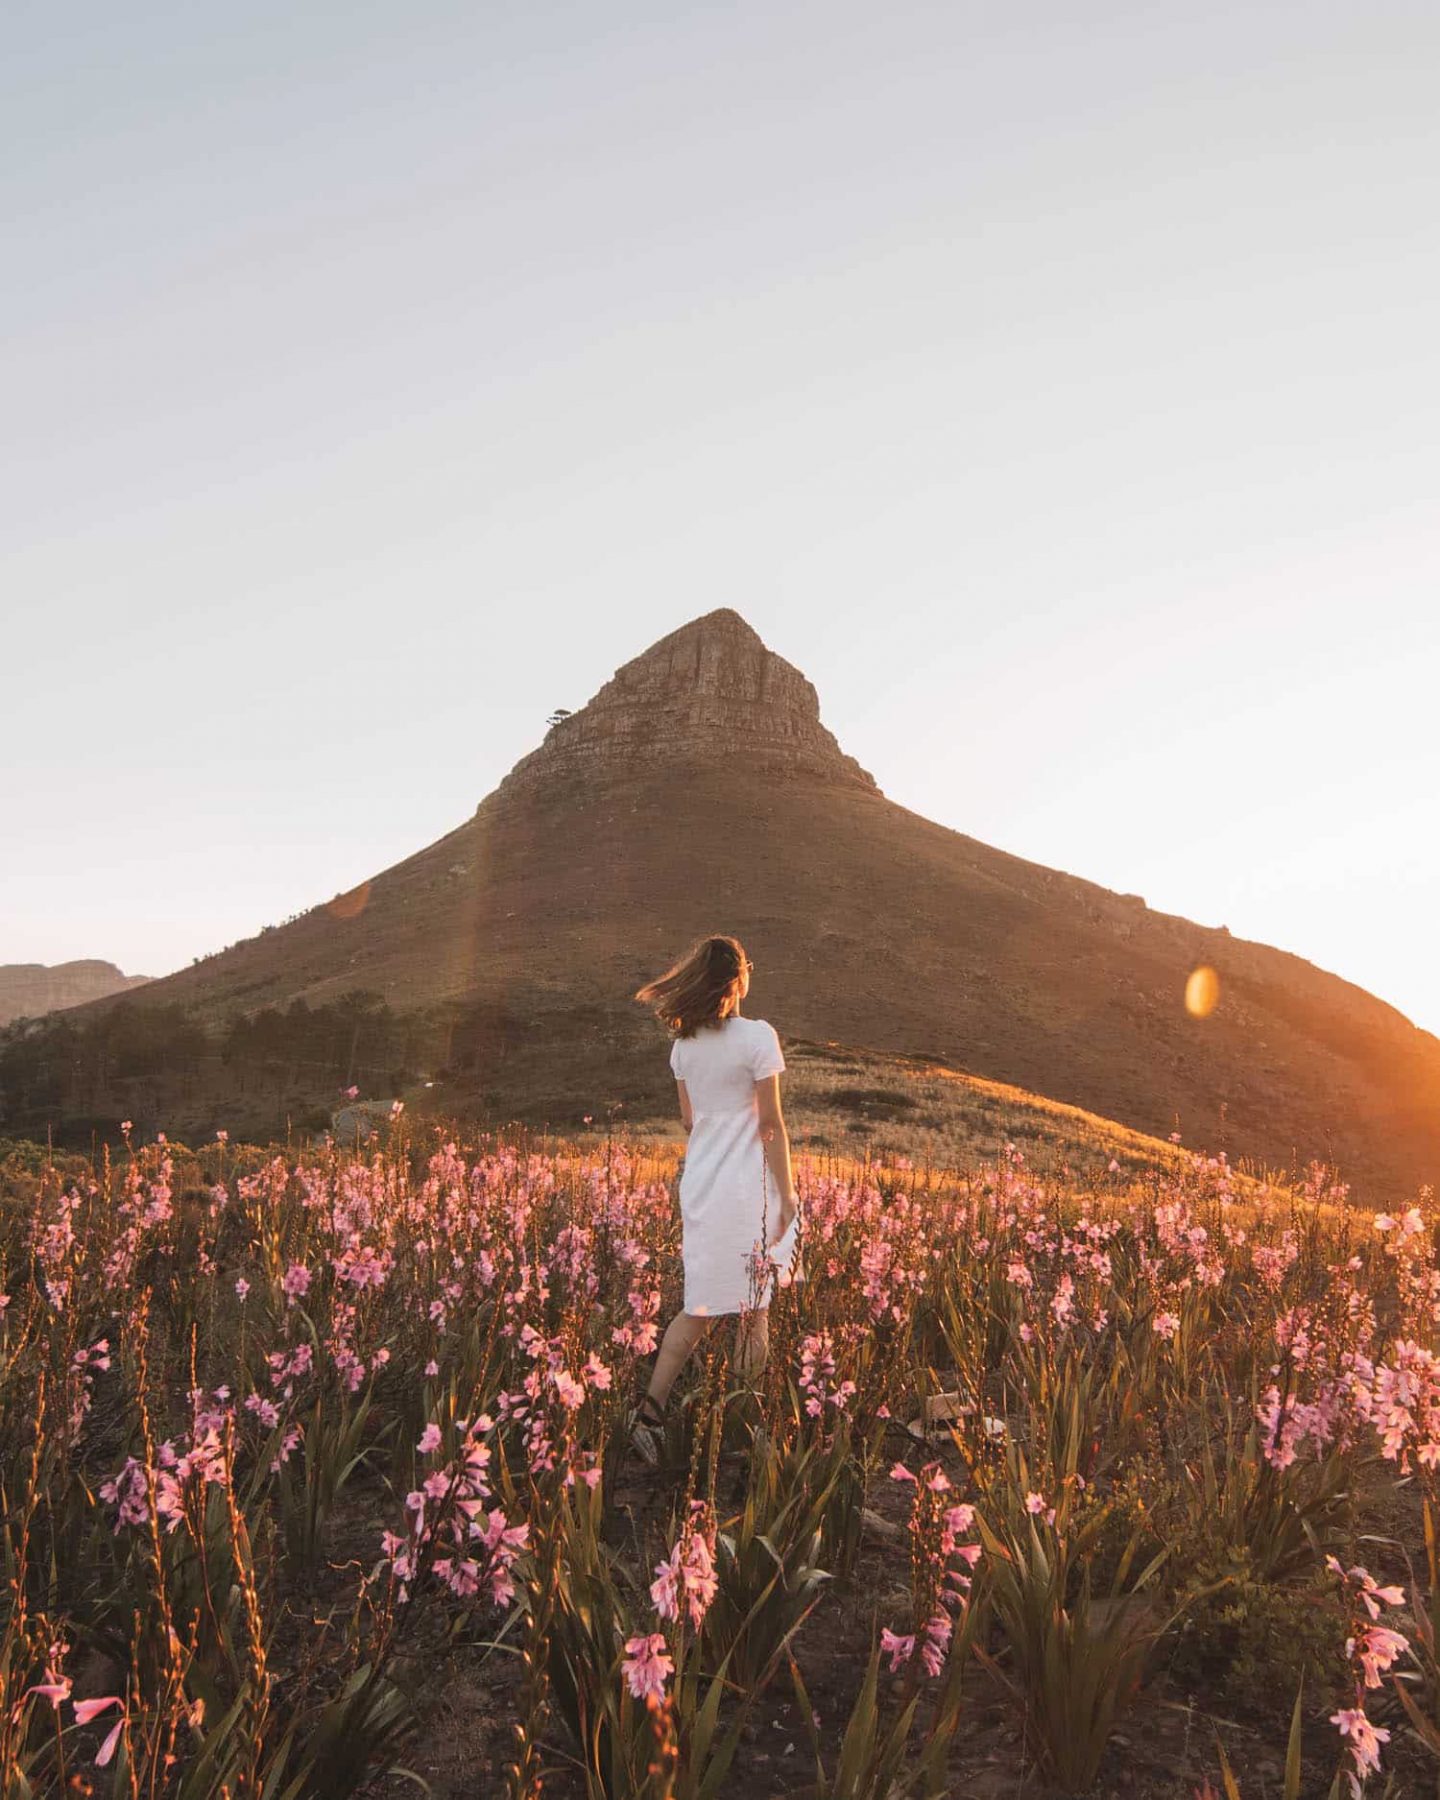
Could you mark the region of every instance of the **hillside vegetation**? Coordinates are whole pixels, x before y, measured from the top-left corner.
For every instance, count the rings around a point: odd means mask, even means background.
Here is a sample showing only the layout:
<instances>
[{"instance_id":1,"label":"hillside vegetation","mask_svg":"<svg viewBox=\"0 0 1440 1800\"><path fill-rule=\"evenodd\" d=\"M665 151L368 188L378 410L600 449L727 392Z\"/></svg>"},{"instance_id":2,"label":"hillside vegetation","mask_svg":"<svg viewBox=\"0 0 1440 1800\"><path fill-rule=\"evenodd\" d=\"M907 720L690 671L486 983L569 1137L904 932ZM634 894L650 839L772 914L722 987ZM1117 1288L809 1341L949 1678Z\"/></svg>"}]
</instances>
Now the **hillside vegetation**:
<instances>
[{"instance_id":1,"label":"hillside vegetation","mask_svg":"<svg viewBox=\"0 0 1440 1800\"><path fill-rule=\"evenodd\" d=\"M664 1039L650 1020L630 1018L623 1029L593 1020L546 1033L486 1014L447 1024L400 1018L374 996L360 993L324 1007L297 1002L208 1028L183 1009L128 1001L100 1013L51 1019L0 1042L0 1130L76 1148L121 1141L120 1124L128 1117L142 1137L166 1127L177 1140L208 1138L219 1128L254 1137L313 1136L328 1129L351 1086L368 1100L403 1100L414 1116L455 1119L475 1129L515 1124L582 1137L620 1124L653 1138L680 1137L675 1087L664 1057ZM996 1157L1008 1142L1019 1146L1036 1167L1055 1170L1166 1164L1176 1156L1169 1143L1053 1099L951 1067L937 1056L884 1053L840 1044L790 1040L786 1088L801 1143L820 1151L961 1166ZM608 1085L594 1080L604 1036L619 1062ZM1205 1150L1228 1150L1222 1130Z\"/></svg>"}]
</instances>

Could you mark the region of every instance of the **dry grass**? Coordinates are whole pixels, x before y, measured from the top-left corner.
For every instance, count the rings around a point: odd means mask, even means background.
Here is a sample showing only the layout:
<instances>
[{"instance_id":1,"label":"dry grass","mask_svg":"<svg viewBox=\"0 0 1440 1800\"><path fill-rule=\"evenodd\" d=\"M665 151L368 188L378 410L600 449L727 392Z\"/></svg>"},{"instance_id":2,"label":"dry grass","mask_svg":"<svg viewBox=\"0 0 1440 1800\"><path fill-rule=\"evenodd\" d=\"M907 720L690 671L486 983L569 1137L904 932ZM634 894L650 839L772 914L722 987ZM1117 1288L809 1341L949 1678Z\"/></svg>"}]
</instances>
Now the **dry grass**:
<instances>
[{"instance_id":1,"label":"dry grass","mask_svg":"<svg viewBox=\"0 0 1440 1800\"><path fill-rule=\"evenodd\" d=\"M789 1042L783 1083L787 1119L795 1154L890 1162L900 1157L921 1166L964 1168L995 1160L1008 1142L1019 1147L1031 1168L1048 1173L1095 1174L1116 1162L1123 1172L1180 1168L1190 1159L1176 1146L1084 1110L1009 1085L949 1068L930 1058L870 1052L837 1044ZM677 1116L642 1108L628 1122L635 1133L682 1145L685 1136Z\"/></svg>"}]
</instances>

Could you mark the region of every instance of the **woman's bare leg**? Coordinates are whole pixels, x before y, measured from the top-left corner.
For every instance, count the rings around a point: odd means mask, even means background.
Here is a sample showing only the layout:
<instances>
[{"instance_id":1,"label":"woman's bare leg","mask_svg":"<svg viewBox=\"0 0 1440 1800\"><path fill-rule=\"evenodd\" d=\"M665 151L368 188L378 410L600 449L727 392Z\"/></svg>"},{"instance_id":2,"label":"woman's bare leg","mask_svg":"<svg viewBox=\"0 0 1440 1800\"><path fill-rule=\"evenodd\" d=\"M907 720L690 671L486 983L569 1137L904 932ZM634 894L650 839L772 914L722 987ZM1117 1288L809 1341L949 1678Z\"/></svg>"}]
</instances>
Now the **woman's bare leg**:
<instances>
[{"instance_id":1,"label":"woman's bare leg","mask_svg":"<svg viewBox=\"0 0 1440 1800\"><path fill-rule=\"evenodd\" d=\"M743 1314L737 1328L736 1364L738 1373L752 1381L763 1369L768 1357L768 1306Z\"/></svg>"},{"instance_id":2,"label":"woman's bare leg","mask_svg":"<svg viewBox=\"0 0 1440 1800\"><path fill-rule=\"evenodd\" d=\"M663 1409L671 1389L681 1369L698 1343L707 1333L715 1321L712 1317L691 1315L681 1310L671 1321L663 1337L646 1393Z\"/></svg>"}]
</instances>

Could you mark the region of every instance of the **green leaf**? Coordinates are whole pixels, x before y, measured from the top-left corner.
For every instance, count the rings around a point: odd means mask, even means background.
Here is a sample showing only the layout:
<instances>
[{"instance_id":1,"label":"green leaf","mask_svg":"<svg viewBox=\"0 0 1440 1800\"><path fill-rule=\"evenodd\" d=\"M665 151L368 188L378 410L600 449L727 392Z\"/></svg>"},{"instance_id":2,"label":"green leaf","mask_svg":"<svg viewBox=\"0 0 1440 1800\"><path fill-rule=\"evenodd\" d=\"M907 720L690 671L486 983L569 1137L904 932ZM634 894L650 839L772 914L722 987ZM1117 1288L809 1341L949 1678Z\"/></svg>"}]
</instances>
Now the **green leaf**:
<instances>
[{"instance_id":1,"label":"green leaf","mask_svg":"<svg viewBox=\"0 0 1440 1800\"><path fill-rule=\"evenodd\" d=\"M1416 1732L1433 1754L1440 1757L1440 1730L1421 1710L1408 1691L1407 1687L1392 1677L1392 1683Z\"/></svg>"},{"instance_id":2,"label":"green leaf","mask_svg":"<svg viewBox=\"0 0 1440 1800\"><path fill-rule=\"evenodd\" d=\"M1303 1677L1295 1699L1287 1750L1283 1789L1283 1800L1299 1800L1301 1785L1302 1707L1304 1682Z\"/></svg>"},{"instance_id":3,"label":"green leaf","mask_svg":"<svg viewBox=\"0 0 1440 1800\"><path fill-rule=\"evenodd\" d=\"M859 1800L860 1774L869 1760L875 1737L877 1720L876 1700L880 1655L878 1645L872 1652L863 1683L842 1742L841 1753L832 1790L833 1800Z\"/></svg>"}]
</instances>

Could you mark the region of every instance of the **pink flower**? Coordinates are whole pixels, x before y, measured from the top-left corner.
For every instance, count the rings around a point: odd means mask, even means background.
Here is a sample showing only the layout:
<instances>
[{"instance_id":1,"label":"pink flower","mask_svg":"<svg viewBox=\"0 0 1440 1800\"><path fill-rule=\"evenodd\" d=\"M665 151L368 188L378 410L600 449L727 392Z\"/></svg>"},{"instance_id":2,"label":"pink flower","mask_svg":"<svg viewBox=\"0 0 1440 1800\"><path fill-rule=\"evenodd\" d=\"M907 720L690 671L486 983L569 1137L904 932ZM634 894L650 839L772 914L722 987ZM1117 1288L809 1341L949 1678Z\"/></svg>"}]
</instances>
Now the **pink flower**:
<instances>
[{"instance_id":1,"label":"pink flower","mask_svg":"<svg viewBox=\"0 0 1440 1800\"><path fill-rule=\"evenodd\" d=\"M71 1678L62 1675L49 1682L37 1684L26 1690L26 1694L37 1694L48 1700L53 1707L58 1709L61 1703L69 1697L72 1686Z\"/></svg>"},{"instance_id":2,"label":"pink flower","mask_svg":"<svg viewBox=\"0 0 1440 1800\"><path fill-rule=\"evenodd\" d=\"M938 1676L943 1668L945 1655L953 1630L952 1622L946 1612L940 1611L927 1621L920 1642L920 1657L927 1674L933 1679Z\"/></svg>"},{"instance_id":3,"label":"pink flower","mask_svg":"<svg viewBox=\"0 0 1440 1800\"><path fill-rule=\"evenodd\" d=\"M1401 1634L1383 1626L1371 1625L1357 1646L1352 1639L1347 1644L1347 1655L1357 1655L1364 1673L1364 1684L1369 1690L1382 1687L1381 1674L1389 1669L1398 1656L1409 1648L1408 1640Z\"/></svg>"},{"instance_id":4,"label":"pink flower","mask_svg":"<svg viewBox=\"0 0 1440 1800\"><path fill-rule=\"evenodd\" d=\"M1053 1526L1056 1518L1056 1509L1048 1505L1045 1498L1042 1494L1032 1491L1027 1494L1025 1502L1025 1512L1032 1517L1040 1517L1046 1525Z\"/></svg>"},{"instance_id":5,"label":"pink flower","mask_svg":"<svg viewBox=\"0 0 1440 1800\"><path fill-rule=\"evenodd\" d=\"M891 1479L896 1481L916 1483L917 1477L901 1463L897 1461L892 1467L890 1474Z\"/></svg>"},{"instance_id":6,"label":"pink flower","mask_svg":"<svg viewBox=\"0 0 1440 1800\"><path fill-rule=\"evenodd\" d=\"M244 1277L239 1277L234 1284L234 1291L243 1304L250 1290L250 1285Z\"/></svg>"},{"instance_id":7,"label":"pink flower","mask_svg":"<svg viewBox=\"0 0 1440 1800\"><path fill-rule=\"evenodd\" d=\"M1178 1316L1171 1312L1163 1312L1156 1315L1152 1323L1153 1331L1158 1335L1168 1340L1174 1339L1179 1329L1180 1323Z\"/></svg>"},{"instance_id":8,"label":"pink flower","mask_svg":"<svg viewBox=\"0 0 1440 1800\"><path fill-rule=\"evenodd\" d=\"M442 1435L439 1426L432 1422L425 1427L417 1446L420 1453L427 1455L432 1453L439 1448L442 1440Z\"/></svg>"},{"instance_id":9,"label":"pink flower","mask_svg":"<svg viewBox=\"0 0 1440 1800\"><path fill-rule=\"evenodd\" d=\"M1337 1726L1341 1735L1350 1738L1350 1752L1356 1766L1356 1774L1361 1781L1370 1773L1378 1772L1380 1765L1379 1747L1381 1743L1390 1741L1389 1729L1375 1727L1361 1708L1339 1710L1330 1716L1330 1722ZM1358 1782L1352 1776L1352 1791L1358 1792Z\"/></svg>"},{"instance_id":10,"label":"pink flower","mask_svg":"<svg viewBox=\"0 0 1440 1800\"><path fill-rule=\"evenodd\" d=\"M663 1699L666 1680L673 1672L673 1660L666 1652L666 1641L661 1633L644 1636L637 1635L626 1641L622 1674L632 1696L646 1701Z\"/></svg>"},{"instance_id":11,"label":"pink flower","mask_svg":"<svg viewBox=\"0 0 1440 1800\"><path fill-rule=\"evenodd\" d=\"M585 1387L564 1369L555 1372L553 1379L556 1390L563 1405L569 1410L573 1410L583 1403L585 1396Z\"/></svg>"},{"instance_id":12,"label":"pink flower","mask_svg":"<svg viewBox=\"0 0 1440 1800\"><path fill-rule=\"evenodd\" d=\"M881 1628L881 1651L890 1657L890 1668L893 1673L902 1663L907 1663L914 1654L915 1638L913 1634L903 1636L895 1634L887 1628Z\"/></svg>"},{"instance_id":13,"label":"pink flower","mask_svg":"<svg viewBox=\"0 0 1440 1800\"><path fill-rule=\"evenodd\" d=\"M125 1719L123 1714L105 1738L95 1758L96 1767L106 1767L113 1757L125 1724Z\"/></svg>"},{"instance_id":14,"label":"pink flower","mask_svg":"<svg viewBox=\"0 0 1440 1800\"><path fill-rule=\"evenodd\" d=\"M95 1766L106 1767L113 1757L125 1724L123 1703L118 1696L101 1698L76 1702L74 1708L76 1723L82 1727L112 1707L121 1707L121 1715L103 1741L95 1758Z\"/></svg>"},{"instance_id":15,"label":"pink flower","mask_svg":"<svg viewBox=\"0 0 1440 1800\"><path fill-rule=\"evenodd\" d=\"M299 1263L291 1263L282 1280L283 1291L292 1302L297 1298L307 1294L312 1281L312 1274L308 1267Z\"/></svg>"},{"instance_id":16,"label":"pink flower","mask_svg":"<svg viewBox=\"0 0 1440 1800\"><path fill-rule=\"evenodd\" d=\"M661 1619L673 1620L679 1616L682 1601L693 1625L698 1629L718 1591L718 1582L710 1539L703 1528L707 1511L702 1502L692 1502L693 1518L675 1545L669 1558L655 1565L655 1578L650 1589L652 1600Z\"/></svg>"},{"instance_id":17,"label":"pink flower","mask_svg":"<svg viewBox=\"0 0 1440 1800\"><path fill-rule=\"evenodd\" d=\"M662 1619L673 1620L679 1615L679 1600L680 1562L678 1548L671 1558L665 1560L655 1566L655 1578L650 1587L651 1598L657 1612Z\"/></svg>"},{"instance_id":18,"label":"pink flower","mask_svg":"<svg viewBox=\"0 0 1440 1800\"><path fill-rule=\"evenodd\" d=\"M215 1133L217 1142L223 1144L228 1141L228 1131L219 1128Z\"/></svg>"},{"instance_id":19,"label":"pink flower","mask_svg":"<svg viewBox=\"0 0 1440 1800\"><path fill-rule=\"evenodd\" d=\"M109 1697L77 1701L74 1705L75 1720L78 1725L84 1726L111 1707L123 1705L118 1695Z\"/></svg>"}]
</instances>

